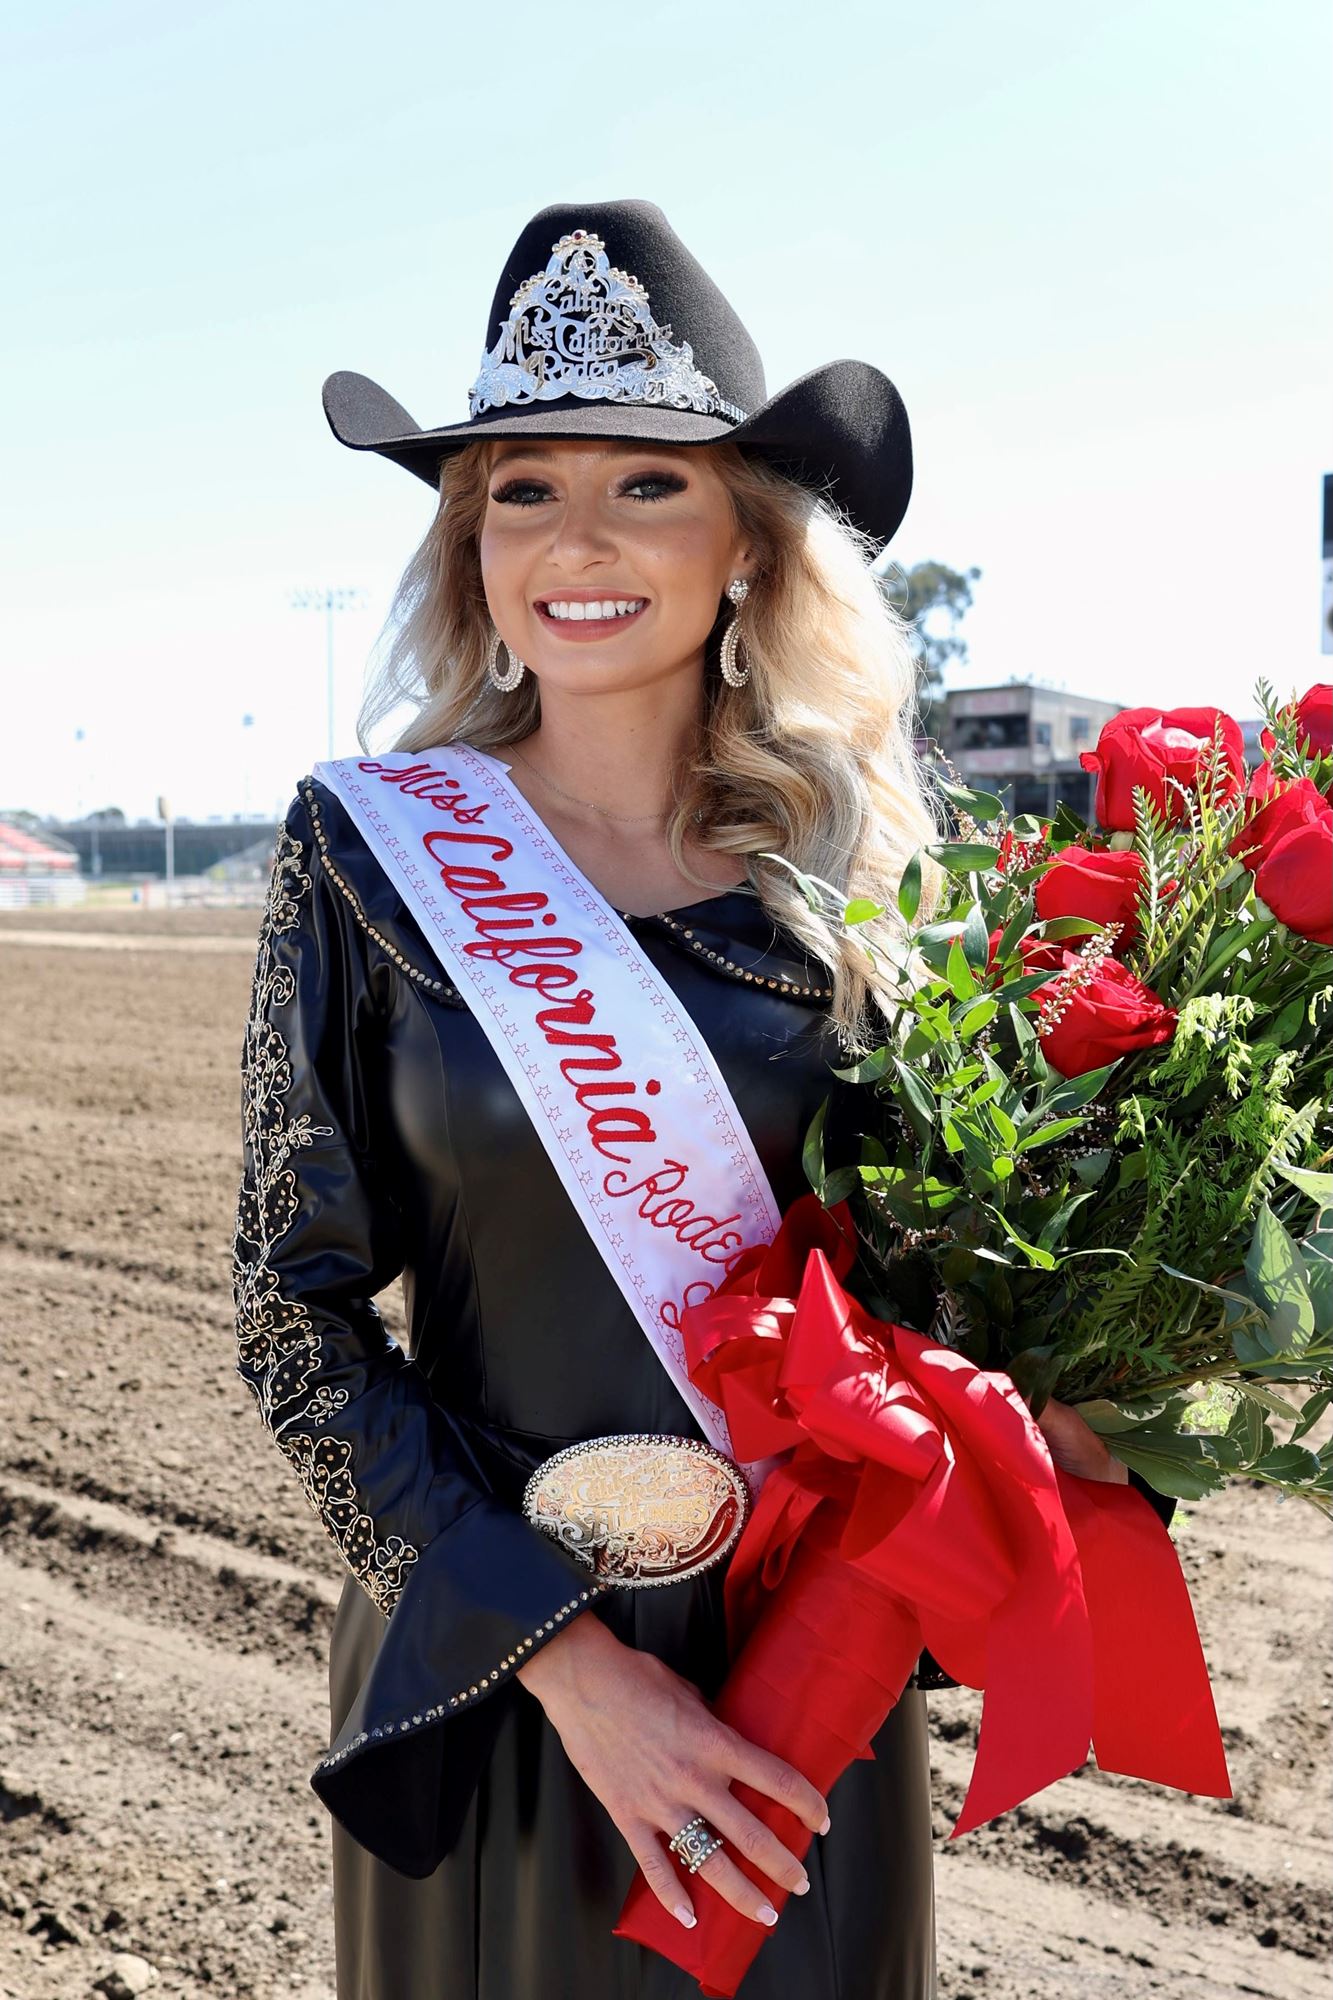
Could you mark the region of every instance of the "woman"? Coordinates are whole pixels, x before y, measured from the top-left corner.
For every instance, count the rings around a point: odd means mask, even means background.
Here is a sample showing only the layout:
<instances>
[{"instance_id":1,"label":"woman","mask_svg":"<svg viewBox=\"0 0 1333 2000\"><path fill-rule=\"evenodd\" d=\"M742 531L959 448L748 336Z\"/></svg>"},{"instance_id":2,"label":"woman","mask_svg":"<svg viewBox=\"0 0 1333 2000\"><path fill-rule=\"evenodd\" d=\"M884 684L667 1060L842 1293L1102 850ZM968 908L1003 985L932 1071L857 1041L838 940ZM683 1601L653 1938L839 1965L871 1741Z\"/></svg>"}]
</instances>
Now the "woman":
<instances>
[{"instance_id":1,"label":"woman","mask_svg":"<svg viewBox=\"0 0 1333 2000\"><path fill-rule=\"evenodd\" d=\"M548 209L526 226L502 274L468 422L424 432L374 383L338 375L324 396L334 432L439 484L440 510L399 592L397 634L365 725L408 695L418 706L396 761L336 765L303 782L280 832L244 1054L246 1166L235 1242L240 1370L349 1569L331 1645L332 1746L311 1780L333 1814L339 2000L679 2000L695 1982L612 1930L636 1867L680 1923L691 1924L695 1873L757 1926L776 1922L769 1895L732 1857L791 1896L742 1987L744 2000L923 2000L935 1990L930 1805L924 1695L913 1686L828 1801L790 1764L715 1722L707 1705L727 1674L721 1559L639 1589L599 1581L522 1510L529 1479L569 1445L616 1436L707 1444L704 1413L636 1314L522 1077L471 980L479 976L403 884L374 797L361 815L356 784L458 805L453 757L530 831L590 933L609 904L630 963L702 1040L690 1081L733 1103L779 1213L805 1189L801 1146L843 1052L870 1045L875 973L864 951L812 909L789 865L891 906L903 862L933 828L911 751L911 654L865 563L902 519L912 478L906 417L892 384L863 363L836 363L766 400L759 358L738 318L653 206L620 203ZM785 1801L816 1837L803 1863L734 1796L734 1780ZM1074 1469L1117 1477L1093 1434L1054 1409L1046 1421ZM411 1359L388 1338L371 1301L403 1273Z\"/></svg>"}]
</instances>

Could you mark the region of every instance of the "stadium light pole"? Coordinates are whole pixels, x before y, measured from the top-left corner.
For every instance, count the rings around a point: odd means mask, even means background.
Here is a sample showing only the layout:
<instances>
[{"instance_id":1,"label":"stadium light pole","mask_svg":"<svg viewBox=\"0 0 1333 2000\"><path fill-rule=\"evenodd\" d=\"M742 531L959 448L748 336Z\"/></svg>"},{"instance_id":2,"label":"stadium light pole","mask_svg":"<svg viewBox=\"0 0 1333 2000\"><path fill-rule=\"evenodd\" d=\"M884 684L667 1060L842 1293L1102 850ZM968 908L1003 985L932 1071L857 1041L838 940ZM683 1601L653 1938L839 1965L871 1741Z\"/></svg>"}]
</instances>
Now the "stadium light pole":
<instances>
[{"instance_id":1,"label":"stadium light pole","mask_svg":"<svg viewBox=\"0 0 1333 2000\"><path fill-rule=\"evenodd\" d=\"M334 615L351 608L365 597L365 591L354 587L331 587L322 589L301 590L293 592L291 602L294 609L323 611L326 622L327 755L331 761L335 755L334 716L335 687L334 646Z\"/></svg>"}]
</instances>

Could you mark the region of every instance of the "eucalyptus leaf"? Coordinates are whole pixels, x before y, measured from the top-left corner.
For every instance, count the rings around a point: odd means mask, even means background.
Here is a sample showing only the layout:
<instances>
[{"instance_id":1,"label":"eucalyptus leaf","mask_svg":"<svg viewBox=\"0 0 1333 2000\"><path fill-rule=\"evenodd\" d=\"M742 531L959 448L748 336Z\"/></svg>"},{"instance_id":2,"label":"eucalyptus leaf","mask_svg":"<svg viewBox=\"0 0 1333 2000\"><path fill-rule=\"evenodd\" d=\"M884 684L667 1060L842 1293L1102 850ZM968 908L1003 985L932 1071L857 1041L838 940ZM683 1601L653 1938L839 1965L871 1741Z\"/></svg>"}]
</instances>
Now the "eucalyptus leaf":
<instances>
[{"instance_id":1,"label":"eucalyptus leaf","mask_svg":"<svg viewBox=\"0 0 1333 2000\"><path fill-rule=\"evenodd\" d=\"M1248 1465L1261 1458L1272 1446L1272 1436L1265 1419L1266 1414L1252 1398L1238 1397L1227 1430L1241 1449L1243 1463Z\"/></svg>"},{"instance_id":2,"label":"eucalyptus leaf","mask_svg":"<svg viewBox=\"0 0 1333 2000\"><path fill-rule=\"evenodd\" d=\"M822 1194L825 1178L824 1153L824 1127L830 1099L826 1096L811 1120L807 1129L802 1150L802 1167L809 1185L816 1194Z\"/></svg>"},{"instance_id":3,"label":"eucalyptus leaf","mask_svg":"<svg viewBox=\"0 0 1333 2000\"><path fill-rule=\"evenodd\" d=\"M1299 1248L1266 1202L1259 1207L1244 1265L1251 1294L1271 1317L1277 1316L1282 1330L1282 1348L1313 1336L1315 1329L1314 1308L1308 1289L1305 1264Z\"/></svg>"},{"instance_id":4,"label":"eucalyptus leaf","mask_svg":"<svg viewBox=\"0 0 1333 2000\"><path fill-rule=\"evenodd\" d=\"M833 1068L833 1075L843 1081L855 1084L869 1084L879 1080L889 1071L896 1052L892 1045L883 1045L850 1067L844 1068Z\"/></svg>"},{"instance_id":5,"label":"eucalyptus leaf","mask_svg":"<svg viewBox=\"0 0 1333 2000\"><path fill-rule=\"evenodd\" d=\"M1144 1396L1132 1399L1097 1398L1079 1402L1076 1407L1086 1423L1100 1435L1107 1436L1139 1431L1154 1431L1174 1435L1188 1416L1192 1406L1190 1397L1182 1392L1160 1392L1155 1396Z\"/></svg>"},{"instance_id":6,"label":"eucalyptus leaf","mask_svg":"<svg viewBox=\"0 0 1333 2000\"><path fill-rule=\"evenodd\" d=\"M1051 943L1075 936L1089 936L1101 930L1103 926L1095 921L1076 917L1047 919L1040 927L1041 934Z\"/></svg>"},{"instance_id":7,"label":"eucalyptus leaf","mask_svg":"<svg viewBox=\"0 0 1333 2000\"><path fill-rule=\"evenodd\" d=\"M944 797L960 811L966 814L979 823L987 823L1000 815L1003 810L1002 800L995 795L949 781L937 775L935 781L937 788Z\"/></svg>"},{"instance_id":8,"label":"eucalyptus leaf","mask_svg":"<svg viewBox=\"0 0 1333 2000\"><path fill-rule=\"evenodd\" d=\"M982 910L975 903L967 914L962 937L962 948L970 966L976 971L985 971L989 961L989 930Z\"/></svg>"},{"instance_id":9,"label":"eucalyptus leaf","mask_svg":"<svg viewBox=\"0 0 1333 2000\"><path fill-rule=\"evenodd\" d=\"M1323 1336L1333 1335L1333 1214L1323 1213L1302 1240L1301 1248L1306 1268L1306 1282L1314 1313L1316 1329Z\"/></svg>"},{"instance_id":10,"label":"eucalyptus leaf","mask_svg":"<svg viewBox=\"0 0 1333 2000\"><path fill-rule=\"evenodd\" d=\"M998 857L998 849L990 845L968 842L947 842L929 845L926 850L930 857L950 874L963 875L979 870L994 870Z\"/></svg>"},{"instance_id":11,"label":"eucalyptus leaf","mask_svg":"<svg viewBox=\"0 0 1333 2000\"><path fill-rule=\"evenodd\" d=\"M828 1208L845 1199L860 1186L861 1170L858 1166L843 1166L826 1175L820 1197L823 1207Z\"/></svg>"},{"instance_id":12,"label":"eucalyptus leaf","mask_svg":"<svg viewBox=\"0 0 1333 2000\"><path fill-rule=\"evenodd\" d=\"M1288 1442L1293 1443L1306 1436L1333 1401L1333 1385L1319 1390L1306 1401L1298 1422L1290 1435Z\"/></svg>"},{"instance_id":13,"label":"eucalyptus leaf","mask_svg":"<svg viewBox=\"0 0 1333 2000\"><path fill-rule=\"evenodd\" d=\"M987 1137L968 1121L954 1121L963 1152L970 1166L984 1175L992 1175L996 1150Z\"/></svg>"},{"instance_id":14,"label":"eucalyptus leaf","mask_svg":"<svg viewBox=\"0 0 1333 2000\"><path fill-rule=\"evenodd\" d=\"M1319 1461L1315 1454L1300 1444L1289 1442L1279 1446L1256 1462L1250 1469L1257 1475L1284 1483L1299 1484L1318 1476L1320 1469Z\"/></svg>"},{"instance_id":15,"label":"eucalyptus leaf","mask_svg":"<svg viewBox=\"0 0 1333 2000\"><path fill-rule=\"evenodd\" d=\"M993 989L995 997L1003 1003L1013 1004L1026 999L1050 983L1053 975L1048 971L1029 974L1025 974L1004 981Z\"/></svg>"},{"instance_id":16,"label":"eucalyptus leaf","mask_svg":"<svg viewBox=\"0 0 1333 2000\"><path fill-rule=\"evenodd\" d=\"M1085 1125L1088 1121L1082 1116L1068 1116L1056 1119L1024 1135L1018 1142L1016 1150L1025 1152L1050 1143ZM1102 1154L1102 1172L1112 1156L1107 1152Z\"/></svg>"},{"instance_id":17,"label":"eucalyptus leaf","mask_svg":"<svg viewBox=\"0 0 1333 2000\"><path fill-rule=\"evenodd\" d=\"M996 954L997 962L1003 962L1010 957L1034 920L1035 908L1031 898L1024 898L1006 922L997 943Z\"/></svg>"},{"instance_id":18,"label":"eucalyptus leaf","mask_svg":"<svg viewBox=\"0 0 1333 2000\"><path fill-rule=\"evenodd\" d=\"M920 955L934 973L944 975L950 953L955 943L962 936L962 920L943 926L930 926L915 932L915 943Z\"/></svg>"},{"instance_id":19,"label":"eucalyptus leaf","mask_svg":"<svg viewBox=\"0 0 1333 2000\"><path fill-rule=\"evenodd\" d=\"M990 996L979 1000L969 1008L957 1025L958 1038L962 1041L967 1041L989 1024L999 1011L999 1002Z\"/></svg>"},{"instance_id":20,"label":"eucalyptus leaf","mask_svg":"<svg viewBox=\"0 0 1333 2000\"><path fill-rule=\"evenodd\" d=\"M1300 1413L1295 1406L1262 1385L1244 1376L1234 1379L1234 1387L1240 1396L1251 1400L1270 1415L1275 1415L1285 1419L1296 1418Z\"/></svg>"},{"instance_id":21,"label":"eucalyptus leaf","mask_svg":"<svg viewBox=\"0 0 1333 2000\"><path fill-rule=\"evenodd\" d=\"M933 1023L924 1021L917 1023L902 1046L902 1054L909 1062L918 1062L939 1045L941 1033Z\"/></svg>"},{"instance_id":22,"label":"eucalyptus leaf","mask_svg":"<svg viewBox=\"0 0 1333 2000\"><path fill-rule=\"evenodd\" d=\"M1008 1010L1015 1035L1020 1051L1036 1045L1037 1039L1036 1031L1028 1017L1022 1014L1018 1007L1011 1003Z\"/></svg>"},{"instance_id":23,"label":"eucalyptus leaf","mask_svg":"<svg viewBox=\"0 0 1333 2000\"><path fill-rule=\"evenodd\" d=\"M909 1065L900 1059L894 1059L893 1068L899 1083L898 1099L921 1144L928 1146L933 1135L935 1120L935 1101L929 1087Z\"/></svg>"},{"instance_id":24,"label":"eucalyptus leaf","mask_svg":"<svg viewBox=\"0 0 1333 2000\"><path fill-rule=\"evenodd\" d=\"M1088 1190L1078 1194L1062 1204L1044 1225L1038 1237L1038 1247L1047 1251L1053 1251L1059 1247L1069 1223L1076 1211L1092 1197L1092 1191Z\"/></svg>"},{"instance_id":25,"label":"eucalyptus leaf","mask_svg":"<svg viewBox=\"0 0 1333 2000\"><path fill-rule=\"evenodd\" d=\"M1205 1449L1212 1440L1182 1435L1176 1444L1168 1444L1165 1440L1146 1442L1137 1437L1130 1441L1117 1438L1112 1447L1115 1456L1161 1494L1183 1500L1197 1500L1220 1490L1226 1482L1227 1472Z\"/></svg>"},{"instance_id":26,"label":"eucalyptus leaf","mask_svg":"<svg viewBox=\"0 0 1333 2000\"><path fill-rule=\"evenodd\" d=\"M1051 1113L1064 1114L1081 1108L1094 1100L1113 1073L1116 1067L1114 1063L1085 1073L1077 1078L1062 1080L1052 1093L1045 1107Z\"/></svg>"},{"instance_id":27,"label":"eucalyptus leaf","mask_svg":"<svg viewBox=\"0 0 1333 2000\"><path fill-rule=\"evenodd\" d=\"M900 880L897 896L898 909L905 922L909 924L916 918L920 904L922 889L922 854L918 849L908 861Z\"/></svg>"},{"instance_id":28,"label":"eucalyptus leaf","mask_svg":"<svg viewBox=\"0 0 1333 2000\"><path fill-rule=\"evenodd\" d=\"M986 1204L986 1212L996 1220L1010 1241L1020 1250L1030 1263L1040 1269L1051 1270L1056 1269L1056 1259L1050 1251L1029 1242L1021 1236L1001 1210L990 1204Z\"/></svg>"},{"instance_id":29,"label":"eucalyptus leaf","mask_svg":"<svg viewBox=\"0 0 1333 2000\"><path fill-rule=\"evenodd\" d=\"M1265 1031L1262 1040L1282 1049L1299 1033L1305 1023L1306 999L1302 994L1285 1005Z\"/></svg>"},{"instance_id":30,"label":"eucalyptus leaf","mask_svg":"<svg viewBox=\"0 0 1333 2000\"><path fill-rule=\"evenodd\" d=\"M1276 1171L1298 1189L1314 1198L1323 1207L1333 1205L1333 1172L1320 1172L1306 1169L1279 1161L1276 1165Z\"/></svg>"},{"instance_id":31,"label":"eucalyptus leaf","mask_svg":"<svg viewBox=\"0 0 1333 2000\"><path fill-rule=\"evenodd\" d=\"M959 939L955 939L950 947L946 969L946 976L957 999L963 1001L972 999L978 993L978 986L963 945Z\"/></svg>"}]
</instances>

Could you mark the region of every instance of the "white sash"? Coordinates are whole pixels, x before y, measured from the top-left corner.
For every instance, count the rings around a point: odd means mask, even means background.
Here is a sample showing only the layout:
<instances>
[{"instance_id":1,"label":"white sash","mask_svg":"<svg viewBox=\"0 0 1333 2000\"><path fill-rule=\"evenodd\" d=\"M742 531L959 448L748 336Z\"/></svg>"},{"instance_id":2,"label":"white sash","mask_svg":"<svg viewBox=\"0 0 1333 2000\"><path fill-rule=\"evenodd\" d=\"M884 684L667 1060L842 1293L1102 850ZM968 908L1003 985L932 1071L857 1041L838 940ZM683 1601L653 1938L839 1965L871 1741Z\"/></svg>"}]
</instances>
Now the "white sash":
<instances>
[{"instance_id":1,"label":"white sash","mask_svg":"<svg viewBox=\"0 0 1333 2000\"><path fill-rule=\"evenodd\" d=\"M318 763L313 774L340 799L488 1036L583 1222L658 1356L710 1442L732 1456L724 1413L688 1380L679 1313L714 1293L743 1249L773 1240L781 1215L744 1123L705 1040L615 912L575 866L506 777L509 766L461 741L436 750ZM772 1460L743 1468L756 1492Z\"/></svg>"}]
</instances>

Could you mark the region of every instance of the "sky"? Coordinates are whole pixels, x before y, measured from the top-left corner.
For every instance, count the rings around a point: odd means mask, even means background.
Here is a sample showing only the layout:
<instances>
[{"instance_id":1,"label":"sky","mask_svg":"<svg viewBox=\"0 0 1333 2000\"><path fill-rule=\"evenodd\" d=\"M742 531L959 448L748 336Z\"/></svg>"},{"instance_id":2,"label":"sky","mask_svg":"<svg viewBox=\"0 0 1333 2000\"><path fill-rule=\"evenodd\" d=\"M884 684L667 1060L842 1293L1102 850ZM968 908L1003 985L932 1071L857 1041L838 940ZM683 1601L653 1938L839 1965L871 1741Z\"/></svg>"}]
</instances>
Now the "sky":
<instances>
[{"instance_id":1,"label":"sky","mask_svg":"<svg viewBox=\"0 0 1333 2000\"><path fill-rule=\"evenodd\" d=\"M679 0L655 10L285 0L99 0L6 10L0 361L5 403L0 525L0 808L69 815L114 803L134 819L165 795L177 817L277 813L326 746L325 620L292 599L329 586L362 593L336 620L334 744L350 753L362 681L400 572L432 518L431 490L396 466L336 444L319 405L322 378L343 367L373 375L426 426L464 419L500 265L525 221L549 201L654 199L754 332L772 390L842 355L871 361L894 378L911 416L917 484L892 555L981 568L958 685L1028 677L1125 702L1217 703L1249 716L1259 673L1285 692L1330 675L1320 651L1320 480L1332 466L1333 197L1328 0L934 0L908 8L896 0Z\"/></svg>"}]
</instances>

